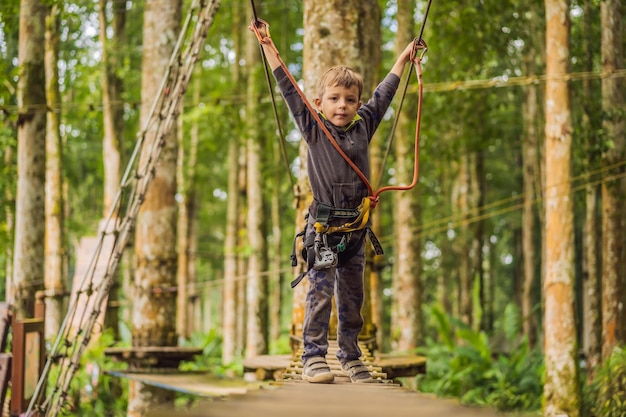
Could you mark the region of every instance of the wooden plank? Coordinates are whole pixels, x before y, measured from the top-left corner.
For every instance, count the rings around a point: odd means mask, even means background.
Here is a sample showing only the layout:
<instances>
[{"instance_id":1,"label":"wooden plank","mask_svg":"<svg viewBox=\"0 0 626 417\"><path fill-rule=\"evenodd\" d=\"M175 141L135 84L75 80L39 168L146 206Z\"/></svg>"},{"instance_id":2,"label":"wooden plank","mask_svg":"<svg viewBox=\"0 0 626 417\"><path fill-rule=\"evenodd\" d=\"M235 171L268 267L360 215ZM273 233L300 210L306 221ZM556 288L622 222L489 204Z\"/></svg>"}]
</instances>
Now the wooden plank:
<instances>
[{"instance_id":1,"label":"wooden plank","mask_svg":"<svg viewBox=\"0 0 626 417\"><path fill-rule=\"evenodd\" d=\"M118 377L137 381L147 385L155 386L164 389L191 395L210 398L219 397L223 397L231 395L242 395L252 390L256 390L262 387L260 383L249 383L242 380L226 380L207 373L195 373L197 372L160 374L152 373L137 373L113 371L106 371L107 374Z\"/></svg>"},{"instance_id":2,"label":"wooden plank","mask_svg":"<svg viewBox=\"0 0 626 417\"><path fill-rule=\"evenodd\" d=\"M242 396L232 396L224 399L199 401L195 407L184 415L188 417L257 417L261 416L284 417L354 416L367 417L442 416L469 417L502 417L496 411L486 408L463 406L452 400L444 400L396 386L388 386L384 384L356 384L350 383L316 384L305 382L291 383L277 383L275 389L264 389L251 391ZM145 417L160 417L181 415L171 411L158 411Z\"/></svg>"}]
</instances>

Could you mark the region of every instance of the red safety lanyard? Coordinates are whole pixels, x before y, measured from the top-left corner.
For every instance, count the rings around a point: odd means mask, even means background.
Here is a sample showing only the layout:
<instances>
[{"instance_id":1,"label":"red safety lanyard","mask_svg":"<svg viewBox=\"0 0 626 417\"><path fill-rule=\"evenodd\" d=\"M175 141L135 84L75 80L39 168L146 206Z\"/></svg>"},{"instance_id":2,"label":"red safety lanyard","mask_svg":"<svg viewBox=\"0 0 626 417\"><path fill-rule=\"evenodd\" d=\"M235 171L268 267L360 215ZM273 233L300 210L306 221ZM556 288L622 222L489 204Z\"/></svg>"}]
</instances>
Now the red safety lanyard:
<instances>
[{"instance_id":1,"label":"red safety lanyard","mask_svg":"<svg viewBox=\"0 0 626 417\"><path fill-rule=\"evenodd\" d=\"M416 120L416 127L414 151L414 166L412 182L408 185L390 186L384 186L375 191L374 190L369 180L353 161L346 155L325 125L318 114L310 103L280 56L279 52L273 43L269 39L269 24L256 16L256 12L253 0L251 2L254 17L250 25L250 29L255 33L260 43L269 46L289 80L297 92L319 126L333 146L342 157L357 174L365 184L368 190L371 203L371 209L375 207L379 199L380 194L386 191L401 191L413 189L418 182L419 166L419 147L421 123L423 90L421 61L428 48L422 38L425 23L432 0L429 0L420 32L419 37L415 38L413 49L410 56L411 66L409 69L409 75L406 79L406 83L403 94L406 92L413 66L416 70L418 82L418 104ZM261 35L257 26L259 23L266 27L267 35L265 38ZM417 53L420 46L423 48L421 54Z\"/></svg>"}]
</instances>

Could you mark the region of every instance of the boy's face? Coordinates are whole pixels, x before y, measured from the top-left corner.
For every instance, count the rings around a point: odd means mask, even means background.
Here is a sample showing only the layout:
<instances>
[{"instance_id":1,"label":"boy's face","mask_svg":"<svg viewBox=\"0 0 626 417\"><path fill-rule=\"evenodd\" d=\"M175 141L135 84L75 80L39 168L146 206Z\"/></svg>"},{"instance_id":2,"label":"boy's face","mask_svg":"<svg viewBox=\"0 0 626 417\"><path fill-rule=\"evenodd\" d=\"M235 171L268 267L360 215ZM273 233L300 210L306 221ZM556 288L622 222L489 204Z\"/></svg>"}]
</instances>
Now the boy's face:
<instances>
[{"instance_id":1,"label":"boy's face","mask_svg":"<svg viewBox=\"0 0 626 417\"><path fill-rule=\"evenodd\" d=\"M327 86L322 97L316 97L315 102L317 110L323 113L330 122L339 127L343 127L349 124L353 119L361 105L359 98L358 89L356 85L349 88L341 86Z\"/></svg>"}]
</instances>

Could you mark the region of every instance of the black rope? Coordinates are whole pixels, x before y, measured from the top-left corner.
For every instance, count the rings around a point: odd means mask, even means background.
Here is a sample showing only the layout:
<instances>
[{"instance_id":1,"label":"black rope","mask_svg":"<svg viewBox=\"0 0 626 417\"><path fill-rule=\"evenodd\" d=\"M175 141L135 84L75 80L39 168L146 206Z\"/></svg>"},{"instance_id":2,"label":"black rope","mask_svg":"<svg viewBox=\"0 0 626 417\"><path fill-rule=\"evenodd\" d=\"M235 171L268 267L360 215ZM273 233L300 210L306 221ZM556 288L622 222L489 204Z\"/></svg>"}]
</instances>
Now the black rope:
<instances>
[{"instance_id":1,"label":"black rope","mask_svg":"<svg viewBox=\"0 0 626 417\"><path fill-rule=\"evenodd\" d=\"M413 62L409 68L400 100L392 128L390 132L385 153L379 169L379 176L376 183L376 187L381 185L385 167L390 154L396 129L399 121L399 115L402 109L411 76L414 66ZM422 21L418 37L416 38L418 45L422 40L423 34L425 26L432 0L429 0L427 4L423 20Z\"/></svg>"},{"instance_id":2,"label":"black rope","mask_svg":"<svg viewBox=\"0 0 626 417\"><path fill-rule=\"evenodd\" d=\"M254 20L257 21L258 19L258 18L255 5L254 0L251 0L250 2Z\"/></svg>"},{"instance_id":3,"label":"black rope","mask_svg":"<svg viewBox=\"0 0 626 417\"><path fill-rule=\"evenodd\" d=\"M283 131L277 109L276 101L273 90L268 62L261 44L259 44L259 47L262 58L266 81L269 89L274 115L275 121L280 139L280 145L282 158L285 164L290 182L291 189L294 190L295 184L289 163ZM258 18L255 5L254 0L250 1L254 21L256 22Z\"/></svg>"}]
</instances>

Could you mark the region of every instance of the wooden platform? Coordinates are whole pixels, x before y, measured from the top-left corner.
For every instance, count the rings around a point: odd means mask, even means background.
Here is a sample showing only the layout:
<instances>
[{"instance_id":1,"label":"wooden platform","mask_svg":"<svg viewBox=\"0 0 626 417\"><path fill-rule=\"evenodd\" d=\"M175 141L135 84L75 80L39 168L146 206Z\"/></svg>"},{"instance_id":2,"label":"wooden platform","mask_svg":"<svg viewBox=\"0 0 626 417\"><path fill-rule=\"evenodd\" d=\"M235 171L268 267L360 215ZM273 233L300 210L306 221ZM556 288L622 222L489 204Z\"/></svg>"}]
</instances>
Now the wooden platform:
<instances>
[{"instance_id":1,"label":"wooden platform","mask_svg":"<svg viewBox=\"0 0 626 417\"><path fill-rule=\"evenodd\" d=\"M230 386L207 376L190 374L182 375L129 374L117 375L175 391L198 395L201 399L189 410L179 412L174 410L162 410L149 413L146 417L319 417L406 417L412 416L429 417L451 416L460 417L501 417L502 415L490 409L463 406L452 400L438 399L431 395L422 394L403 387L386 372L392 369L392 375L412 374L417 370L425 370L425 359L420 357L392 357L374 358L368 350L362 347L363 355L362 359L375 378L375 383L361 384L351 383L341 370L338 362L335 358L336 345L331 344L327 360L335 376L333 384L314 384L301 380L302 365L299 359L300 351L293 355L255 357L245 361L246 371L254 376L264 376L257 383L241 381ZM276 380L267 382L269 375Z\"/></svg>"},{"instance_id":2,"label":"wooden platform","mask_svg":"<svg viewBox=\"0 0 626 417\"><path fill-rule=\"evenodd\" d=\"M414 355L373 355L367 346L361 345L360 347L363 353L362 359L369 368L375 378L389 380L394 380L400 377L412 377L426 372L426 357ZM263 355L243 360L244 372L254 374L257 380L301 380L302 365L300 360L301 350L292 355ZM330 341L327 360L336 376L342 377L343 373L335 356L337 349L336 341Z\"/></svg>"},{"instance_id":3,"label":"wooden platform","mask_svg":"<svg viewBox=\"0 0 626 417\"><path fill-rule=\"evenodd\" d=\"M232 395L242 395L260 389L263 384L256 382L248 382L241 380L231 380L221 379L211 374L198 372L170 373L138 373L118 371L106 371L107 374L116 377L137 381L145 384L185 394L193 395L206 398L220 398Z\"/></svg>"},{"instance_id":4,"label":"wooden platform","mask_svg":"<svg viewBox=\"0 0 626 417\"><path fill-rule=\"evenodd\" d=\"M412 416L427 417L503 417L491 409L473 408L462 406L453 401L438 399L431 396L417 393L395 385L377 384L356 384L338 381L332 384L316 384L292 381L276 383L269 388L252 391L244 395L233 395L220 399L199 402L192 410L179 413L170 410L152 413L147 417L170 417L174 416L197 417L377 417L408 417Z\"/></svg>"}]
</instances>

